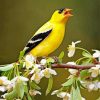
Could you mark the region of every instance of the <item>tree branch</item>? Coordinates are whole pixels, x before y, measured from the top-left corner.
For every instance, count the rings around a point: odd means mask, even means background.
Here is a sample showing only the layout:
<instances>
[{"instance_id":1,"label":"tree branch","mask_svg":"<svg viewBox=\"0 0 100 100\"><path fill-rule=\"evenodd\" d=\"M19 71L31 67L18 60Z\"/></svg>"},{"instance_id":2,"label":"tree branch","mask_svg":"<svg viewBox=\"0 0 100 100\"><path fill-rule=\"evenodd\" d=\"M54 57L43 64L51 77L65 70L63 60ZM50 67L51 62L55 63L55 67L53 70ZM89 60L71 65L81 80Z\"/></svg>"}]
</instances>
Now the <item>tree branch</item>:
<instances>
[{"instance_id":1,"label":"tree branch","mask_svg":"<svg viewBox=\"0 0 100 100\"><path fill-rule=\"evenodd\" d=\"M73 69L84 70L89 69L93 67L95 67L95 65L76 65L64 64L52 64L52 68L69 68Z\"/></svg>"}]
</instances>

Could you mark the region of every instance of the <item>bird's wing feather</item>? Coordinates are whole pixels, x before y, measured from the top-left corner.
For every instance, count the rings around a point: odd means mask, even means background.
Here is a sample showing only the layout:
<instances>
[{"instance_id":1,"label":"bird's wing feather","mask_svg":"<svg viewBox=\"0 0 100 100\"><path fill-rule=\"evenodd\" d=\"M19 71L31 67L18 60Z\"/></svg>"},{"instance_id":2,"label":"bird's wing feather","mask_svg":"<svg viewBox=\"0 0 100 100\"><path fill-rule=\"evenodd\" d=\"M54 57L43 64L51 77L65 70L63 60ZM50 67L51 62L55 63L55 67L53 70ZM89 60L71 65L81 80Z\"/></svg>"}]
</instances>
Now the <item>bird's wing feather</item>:
<instances>
[{"instance_id":1,"label":"bird's wing feather","mask_svg":"<svg viewBox=\"0 0 100 100\"><path fill-rule=\"evenodd\" d=\"M24 49L25 50L25 54L27 54L29 52L40 43L51 33L52 29L51 27L50 29L50 25L48 28L48 24L46 28L45 24L41 29L40 27L40 31L39 29L35 34L29 41ZM44 28L44 26L45 26L45 27ZM44 31L43 32L43 30L44 30ZM40 32L40 33L39 34L39 32Z\"/></svg>"},{"instance_id":2,"label":"bird's wing feather","mask_svg":"<svg viewBox=\"0 0 100 100\"><path fill-rule=\"evenodd\" d=\"M42 27L40 27L34 35L35 35L46 32L47 31L53 29L53 24L52 24L49 22L45 23Z\"/></svg>"}]
</instances>

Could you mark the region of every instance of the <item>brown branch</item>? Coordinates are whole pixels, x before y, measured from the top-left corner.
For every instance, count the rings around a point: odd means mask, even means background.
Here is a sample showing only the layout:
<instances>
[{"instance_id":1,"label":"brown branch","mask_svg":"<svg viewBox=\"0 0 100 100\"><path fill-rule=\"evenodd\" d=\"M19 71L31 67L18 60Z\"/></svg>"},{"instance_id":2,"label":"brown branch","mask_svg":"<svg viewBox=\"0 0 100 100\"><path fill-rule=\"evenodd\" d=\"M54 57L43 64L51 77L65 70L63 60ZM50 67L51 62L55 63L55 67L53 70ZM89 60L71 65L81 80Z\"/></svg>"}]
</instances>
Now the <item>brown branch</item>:
<instances>
[{"instance_id":1,"label":"brown branch","mask_svg":"<svg viewBox=\"0 0 100 100\"><path fill-rule=\"evenodd\" d=\"M52 68L69 68L73 69L84 70L89 69L93 67L95 67L95 65L76 65L64 64L52 64Z\"/></svg>"}]
</instances>

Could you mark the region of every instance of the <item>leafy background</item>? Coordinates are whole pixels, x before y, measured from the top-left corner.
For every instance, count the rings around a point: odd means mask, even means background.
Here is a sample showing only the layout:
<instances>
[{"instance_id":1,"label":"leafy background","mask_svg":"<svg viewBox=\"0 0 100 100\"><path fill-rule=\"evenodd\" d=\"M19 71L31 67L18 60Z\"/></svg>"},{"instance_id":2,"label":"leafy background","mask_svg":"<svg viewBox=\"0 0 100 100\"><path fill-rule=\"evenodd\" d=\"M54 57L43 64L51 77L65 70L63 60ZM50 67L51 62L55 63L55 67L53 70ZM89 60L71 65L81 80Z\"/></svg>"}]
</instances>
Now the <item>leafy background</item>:
<instances>
[{"instance_id":1,"label":"leafy background","mask_svg":"<svg viewBox=\"0 0 100 100\"><path fill-rule=\"evenodd\" d=\"M67 58L67 47L70 42L71 44L71 41L82 40L81 46L88 49L88 50L95 49L100 49L100 27L100 0L57 0L53 1L49 0L6 0L0 0L0 64L10 63L16 61L20 51L22 50L27 42L37 29L47 21L48 21L55 9L56 10L57 9L66 7L71 8L73 9L73 13L74 17L70 18L70 19L66 27L67 28L65 37L63 42L61 46L53 53L50 55L57 55L63 50L65 51L65 55L64 62L71 61L80 56L79 51L77 54L77 56L76 56L72 59ZM63 83L68 75L65 70L61 69L58 69L57 71L59 75L54 78L54 89L58 89L59 88L61 83ZM42 96L38 96L37 95L36 100L60 100L55 96L49 96L51 95L45 96L45 92L44 94L47 84L47 80L43 79L40 85L41 85L43 94ZM81 93L88 99L86 100L92 99L90 100L94 100L98 97L99 93L97 92L93 92L89 93L85 90Z\"/></svg>"}]
</instances>

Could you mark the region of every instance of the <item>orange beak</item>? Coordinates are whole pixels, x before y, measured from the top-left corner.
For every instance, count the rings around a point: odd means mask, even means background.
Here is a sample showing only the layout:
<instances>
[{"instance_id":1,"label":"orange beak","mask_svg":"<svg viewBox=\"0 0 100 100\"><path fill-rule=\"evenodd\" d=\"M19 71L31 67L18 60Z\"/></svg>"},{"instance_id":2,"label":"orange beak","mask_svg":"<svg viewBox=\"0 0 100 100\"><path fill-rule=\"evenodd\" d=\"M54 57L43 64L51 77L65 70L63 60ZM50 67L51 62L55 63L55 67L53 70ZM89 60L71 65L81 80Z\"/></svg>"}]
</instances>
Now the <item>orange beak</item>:
<instances>
[{"instance_id":1,"label":"orange beak","mask_svg":"<svg viewBox=\"0 0 100 100\"><path fill-rule=\"evenodd\" d=\"M64 12L65 17L66 16L70 16L69 17L73 16L72 13L72 9L70 9L66 8Z\"/></svg>"}]
</instances>

